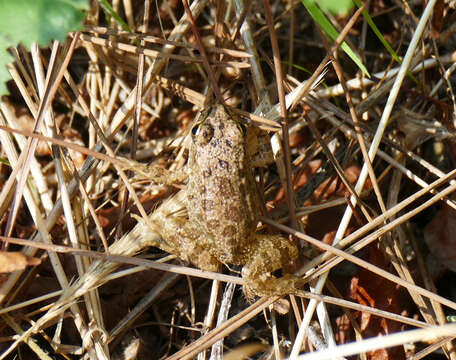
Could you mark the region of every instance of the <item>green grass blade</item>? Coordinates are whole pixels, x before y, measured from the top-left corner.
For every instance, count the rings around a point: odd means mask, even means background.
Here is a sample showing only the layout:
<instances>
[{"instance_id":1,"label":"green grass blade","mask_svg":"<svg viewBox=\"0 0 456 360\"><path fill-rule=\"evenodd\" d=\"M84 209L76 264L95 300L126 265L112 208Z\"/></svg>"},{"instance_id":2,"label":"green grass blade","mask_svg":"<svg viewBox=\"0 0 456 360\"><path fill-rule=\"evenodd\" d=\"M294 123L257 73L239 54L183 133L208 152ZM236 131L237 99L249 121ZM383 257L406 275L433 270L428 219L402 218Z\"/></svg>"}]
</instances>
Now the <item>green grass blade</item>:
<instances>
[{"instance_id":1,"label":"green grass blade","mask_svg":"<svg viewBox=\"0 0 456 360\"><path fill-rule=\"evenodd\" d=\"M132 32L128 25L125 22L114 10L111 6L107 1L108 0L99 0L99 2L106 14L112 17L122 28L124 30L130 33Z\"/></svg>"},{"instance_id":2,"label":"green grass blade","mask_svg":"<svg viewBox=\"0 0 456 360\"><path fill-rule=\"evenodd\" d=\"M375 24L372 19L368 12L365 9L361 11L364 18L372 30L381 42L383 45L391 55L400 65L401 61L399 57L392 47L389 44ZM362 5L362 4L359 0L352 0L360 9Z\"/></svg>"},{"instance_id":3,"label":"green grass blade","mask_svg":"<svg viewBox=\"0 0 456 360\"><path fill-rule=\"evenodd\" d=\"M301 1L315 22L319 25L326 35L330 37L333 41L337 39L338 32L328 20L321 10L317 7L314 0L301 0ZM366 76L370 77L369 73L358 56L351 49L345 41L341 45L342 50L348 55L361 70Z\"/></svg>"}]
</instances>

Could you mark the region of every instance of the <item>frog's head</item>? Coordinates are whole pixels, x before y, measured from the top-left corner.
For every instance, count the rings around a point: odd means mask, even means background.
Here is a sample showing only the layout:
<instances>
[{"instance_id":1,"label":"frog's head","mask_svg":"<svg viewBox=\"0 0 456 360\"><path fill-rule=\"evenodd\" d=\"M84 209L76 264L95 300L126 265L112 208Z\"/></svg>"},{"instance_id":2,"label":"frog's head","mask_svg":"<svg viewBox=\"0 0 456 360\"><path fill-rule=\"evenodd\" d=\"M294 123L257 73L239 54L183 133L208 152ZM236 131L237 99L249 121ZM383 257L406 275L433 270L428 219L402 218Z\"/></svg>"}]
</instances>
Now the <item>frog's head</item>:
<instances>
[{"instance_id":1,"label":"frog's head","mask_svg":"<svg viewBox=\"0 0 456 360\"><path fill-rule=\"evenodd\" d=\"M246 135L246 128L223 104L214 104L204 110L200 113L196 122L191 131L192 133L192 140L195 145L201 147L209 144L212 140L225 139L233 142L231 145L244 144ZM213 143L216 145L219 143Z\"/></svg>"}]
</instances>

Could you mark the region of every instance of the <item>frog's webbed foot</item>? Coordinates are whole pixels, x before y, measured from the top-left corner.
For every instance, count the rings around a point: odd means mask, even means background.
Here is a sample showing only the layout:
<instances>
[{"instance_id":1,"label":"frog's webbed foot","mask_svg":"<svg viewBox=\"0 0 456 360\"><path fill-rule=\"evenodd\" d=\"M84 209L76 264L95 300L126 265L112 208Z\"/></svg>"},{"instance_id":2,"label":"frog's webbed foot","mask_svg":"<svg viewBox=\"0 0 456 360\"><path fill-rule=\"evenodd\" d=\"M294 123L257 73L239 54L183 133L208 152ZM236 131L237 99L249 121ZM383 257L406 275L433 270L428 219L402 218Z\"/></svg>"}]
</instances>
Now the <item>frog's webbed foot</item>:
<instances>
[{"instance_id":1,"label":"frog's webbed foot","mask_svg":"<svg viewBox=\"0 0 456 360\"><path fill-rule=\"evenodd\" d=\"M252 294L259 296L281 296L289 294L300 296L299 290L304 284L303 279L290 274L286 274L280 278L276 277L269 273L264 273L255 278L246 277L248 276L243 277L246 283L244 289L244 293L248 299L253 298Z\"/></svg>"},{"instance_id":2,"label":"frog's webbed foot","mask_svg":"<svg viewBox=\"0 0 456 360\"><path fill-rule=\"evenodd\" d=\"M249 257L249 262L242 268L242 276L246 283L247 287L246 295L251 291L257 295L263 296L282 295L296 293L296 289L300 288L303 284L303 280L293 275L287 274L279 278L272 274L274 271L285 268L289 268L294 265L298 257L298 248L287 239L281 236L275 235L256 235L256 240L254 249Z\"/></svg>"}]
</instances>

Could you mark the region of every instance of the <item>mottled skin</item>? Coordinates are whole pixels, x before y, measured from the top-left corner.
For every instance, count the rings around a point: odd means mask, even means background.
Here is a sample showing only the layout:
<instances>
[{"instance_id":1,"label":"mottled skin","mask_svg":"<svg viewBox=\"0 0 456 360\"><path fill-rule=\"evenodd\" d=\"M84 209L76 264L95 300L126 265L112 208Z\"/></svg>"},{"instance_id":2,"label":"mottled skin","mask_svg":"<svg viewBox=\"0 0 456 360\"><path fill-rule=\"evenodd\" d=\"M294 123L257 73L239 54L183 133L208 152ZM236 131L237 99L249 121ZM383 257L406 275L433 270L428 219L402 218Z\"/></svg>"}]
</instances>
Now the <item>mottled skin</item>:
<instances>
[{"instance_id":1,"label":"mottled skin","mask_svg":"<svg viewBox=\"0 0 456 360\"><path fill-rule=\"evenodd\" d=\"M202 114L202 121L193 126L188 166L187 201L189 220L199 228L201 233L207 236L207 242L210 246L210 250L221 262L239 265L245 264L249 256L247 252L256 230L260 208L259 198L245 149L246 130L228 116L222 104L210 109L208 114Z\"/></svg>"},{"instance_id":2,"label":"mottled skin","mask_svg":"<svg viewBox=\"0 0 456 360\"><path fill-rule=\"evenodd\" d=\"M199 267L208 270L213 270L217 263L243 265L242 275L249 289L259 295L283 294L293 292L297 279L289 277L275 278L270 272L293 265L298 256L298 250L288 239L277 235L262 235L256 233L260 208L260 199L249 161L246 143L246 130L222 105L216 104L200 114L199 119L192 129L192 140L187 168L188 178L186 193L186 204L188 215L188 223L181 218L174 218L167 224L160 224L163 228L163 237L167 246L159 246L165 250L188 260Z\"/></svg>"}]
</instances>

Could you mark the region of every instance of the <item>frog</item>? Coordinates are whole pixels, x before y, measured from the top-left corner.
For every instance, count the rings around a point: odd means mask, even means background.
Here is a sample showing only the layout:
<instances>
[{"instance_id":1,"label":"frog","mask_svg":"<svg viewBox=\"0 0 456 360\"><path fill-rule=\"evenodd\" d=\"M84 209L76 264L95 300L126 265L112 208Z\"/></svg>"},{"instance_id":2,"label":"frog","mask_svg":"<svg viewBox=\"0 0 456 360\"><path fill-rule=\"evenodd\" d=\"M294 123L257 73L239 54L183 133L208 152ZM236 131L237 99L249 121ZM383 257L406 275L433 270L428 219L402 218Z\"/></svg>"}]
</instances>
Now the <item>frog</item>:
<instances>
[{"instance_id":1,"label":"frog","mask_svg":"<svg viewBox=\"0 0 456 360\"><path fill-rule=\"evenodd\" d=\"M178 196L186 211L186 215L181 211L179 215L170 211L166 219L160 219L159 227L164 241L157 245L162 249L190 262L201 269L213 271L220 268L220 264L242 266L241 274L245 283L244 292L261 296L281 295L294 292L300 279L288 274L279 278L271 274L280 269L289 269L294 267L298 260L298 249L289 239L279 235L257 233L257 227L262 209L261 197L253 173L251 156L247 142L248 130L223 103L215 103L201 112L191 130L191 141L188 160L185 170L187 181L186 188Z\"/></svg>"}]
</instances>

